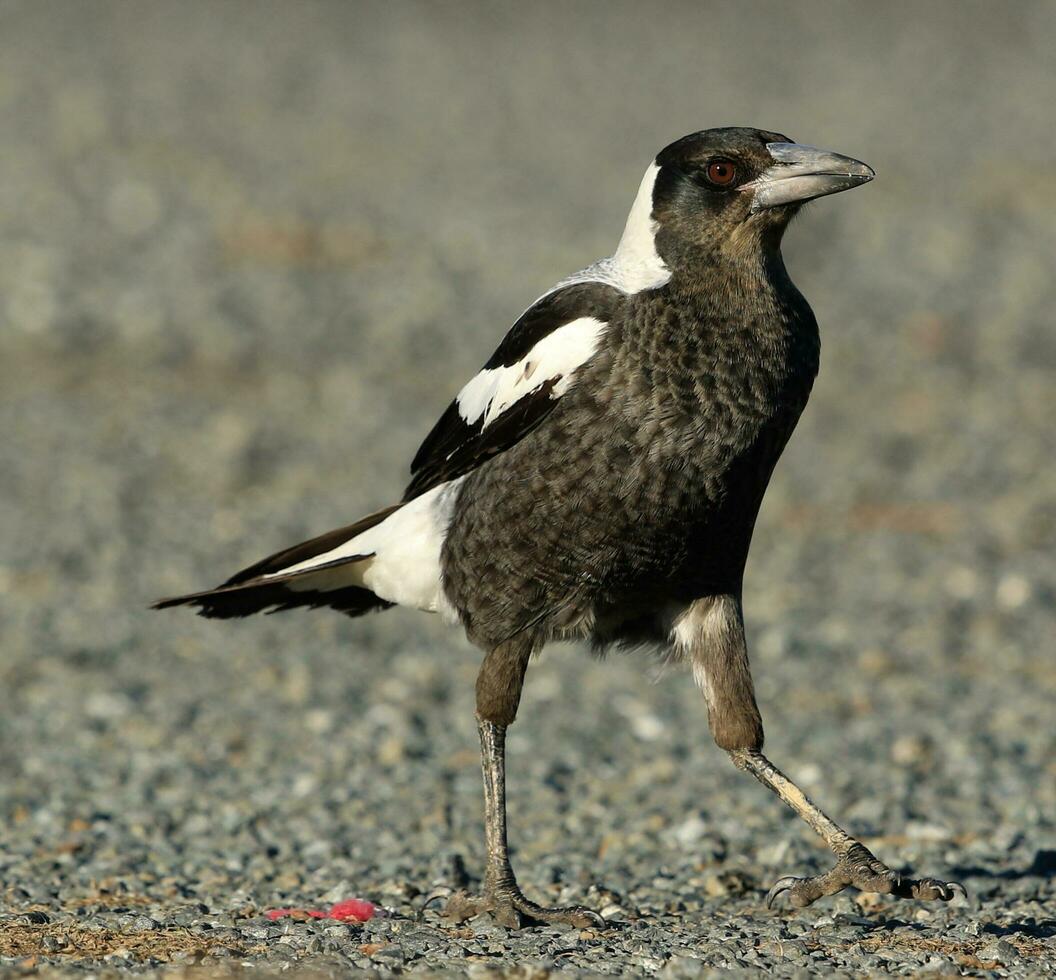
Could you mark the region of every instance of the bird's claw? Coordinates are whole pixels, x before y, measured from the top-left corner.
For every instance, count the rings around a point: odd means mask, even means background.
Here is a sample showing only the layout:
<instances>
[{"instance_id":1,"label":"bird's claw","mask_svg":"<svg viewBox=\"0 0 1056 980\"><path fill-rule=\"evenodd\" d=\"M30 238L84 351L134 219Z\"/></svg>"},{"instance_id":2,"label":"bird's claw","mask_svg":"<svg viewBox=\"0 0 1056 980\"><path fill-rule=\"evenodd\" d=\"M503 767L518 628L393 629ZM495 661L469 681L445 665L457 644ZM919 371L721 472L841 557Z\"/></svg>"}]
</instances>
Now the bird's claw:
<instances>
[{"instance_id":1,"label":"bird's claw","mask_svg":"<svg viewBox=\"0 0 1056 980\"><path fill-rule=\"evenodd\" d=\"M908 886L909 894L905 894L900 890L892 890L897 897L905 897L923 901L930 901L939 900L947 902L958 896L966 900L968 896L967 891L963 885L958 882L948 882L936 879L926 878L918 880L902 879L902 886Z\"/></svg>"},{"instance_id":2,"label":"bird's claw","mask_svg":"<svg viewBox=\"0 0 1056 980\"><path fill-rule=\"evenodd\" d=\"M792 876L784 876L774 883L768 892L765 900L766 908L772 909L775 901L782 893L789 890L797 883L805 879Z\"/></svg>"},{"instance_id":3,"label":"bird's claw","mask_svg":"<svg viewBox=\"0 0 1056 980\"><path fill-rule=\"evenodd\" d=\"M450 899L454 892L452 888L445 886L436 886L425 898L419 911L423 912L428 909L431 905L444 899Z\"/></svg>"},{"instance_id":4,"label":"bird's claw","mask_svg":"<svg viewBox=\"0 0 1056 980\"><path fill-rule=\"evenodd\" d=\"M899 898L923 901L949 901L958 896L967 899L967 890L959 882L947 882L931 878L915 879L904 877L887 867L861 844L856 843L838 859L836 866L824 874L812 877L784 876L776 882L766 896L766 907L772 909L778 897L787 892L789 904L796 908L807 907L819 898L837 893L850 886L864 892L890 895Z\"/></svg>"},{"instance_id":5,"label":"bird's claw","mask_svg":"<svg viewBox=\"0 0 1056 980\"><path fill-rule=\"evenodd\" d=\"M460 891L452 893L443 911L445 917L461 922L484 912L489 913L497 923L511 929L540 924L567 924L579 929L596 928L606 928L606 922L600 915L592 910L582 906L556 907L552 908L541 906L529 900L519 890L501 889L476 899Z\"/></svg>"}]
</instances>

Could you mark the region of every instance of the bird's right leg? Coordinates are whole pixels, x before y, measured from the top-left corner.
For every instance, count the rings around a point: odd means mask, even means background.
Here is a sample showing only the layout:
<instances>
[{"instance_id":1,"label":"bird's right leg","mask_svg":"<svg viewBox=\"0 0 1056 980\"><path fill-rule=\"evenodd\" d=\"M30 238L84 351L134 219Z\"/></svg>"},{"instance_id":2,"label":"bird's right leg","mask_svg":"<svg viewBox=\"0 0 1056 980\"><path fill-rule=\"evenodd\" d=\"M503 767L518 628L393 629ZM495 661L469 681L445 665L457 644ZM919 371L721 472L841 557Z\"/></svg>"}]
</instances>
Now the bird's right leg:
<instances>
[{"instance_id":1,"label":"bird's right leg","mask_svg":"<svg viewBox=\"0 0 1056 980\"><path fill-rule=\"evenodd\" d=\"M565 923L582 928L605 924L595 912L580 906L552 908L543 907L528 899L520 889L510 863L507 842L505 781L505 731L515 718L531 650L530 641L517 640L497 647L486 655L476 684L478 730L480 735L484 789L487 859L482 899L473 899L461 894L452 895L446 910L447 916L461 920L487 910L501 924L511 928L534 923Z\"/></svg>"}]
</instances>

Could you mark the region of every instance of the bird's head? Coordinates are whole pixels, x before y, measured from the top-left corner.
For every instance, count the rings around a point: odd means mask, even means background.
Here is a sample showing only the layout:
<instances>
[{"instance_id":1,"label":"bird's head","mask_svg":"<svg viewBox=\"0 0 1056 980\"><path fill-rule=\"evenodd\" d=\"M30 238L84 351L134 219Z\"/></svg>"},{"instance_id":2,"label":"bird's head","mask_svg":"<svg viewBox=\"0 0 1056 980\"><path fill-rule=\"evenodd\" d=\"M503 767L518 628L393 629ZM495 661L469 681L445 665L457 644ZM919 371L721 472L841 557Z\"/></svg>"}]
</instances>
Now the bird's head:
<instances>
[{"instance_id":1,"label":"bird's head","mask_svg":"<svg viewBox=\"0 0 1056 980\"><path fill-rule=\"evenodd\" d=\"M701 253L738 251L761 244L777 246L790 220L806 201L859 186L874 178L874 171L865 164L849 157L794 142L782 134L747 128L709 129L691 134L663 148L645 176L636 206L643 218L647 207L655 251L671 270Z\"/></svg>"}]
</instances>

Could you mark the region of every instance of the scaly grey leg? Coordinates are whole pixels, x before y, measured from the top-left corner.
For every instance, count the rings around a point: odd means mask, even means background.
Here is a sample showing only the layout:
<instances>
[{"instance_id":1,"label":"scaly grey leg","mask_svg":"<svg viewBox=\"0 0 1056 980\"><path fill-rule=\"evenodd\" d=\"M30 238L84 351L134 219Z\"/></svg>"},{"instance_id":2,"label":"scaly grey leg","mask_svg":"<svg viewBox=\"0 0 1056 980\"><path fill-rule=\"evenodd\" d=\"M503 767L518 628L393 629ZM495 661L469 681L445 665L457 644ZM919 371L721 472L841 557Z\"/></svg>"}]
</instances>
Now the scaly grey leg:
<instances>
[{"instance_id":1,"label":"scaly grey leg","mask_svg":"<svg viewBox=\"0 0 1056 980\"><path fill-rule=\"evenodd\" d=\"M791 906L806 907L821 897L834 894L851 885L864 892L888 894L894 897L927 901L950 901L955 895L968 896L962 884L929 878L916 879L904 877L881 862L862 844L841 828L807 797L801 789L771 763L759 750L732 750L729 755L737 767L750 773L777 795L821 837L837 857L837 864L825 874L807 878L788 876L780 878L769 891L766 900L767 907L772 907L778 896L787 892Z\"/></svg>"},{"instance_id":2,"label":"scaly grey leg","mask_svg":"<svg viewBox=\"0 0 1056 980\"><path fill-rule=\"evenodd\" d=\"M549 908L538 905L525 897L518 885L509 860L507 834L505 778L505 731L515 717L531 648L505 645L497 648L486 656L477 680L477 710L484 786L485 830L487 854L483 897L477 900L458 892L448 902L445 914L460 921L484 911L489 911L500 924L512 928L534 923L565 923L581 928L605 926L604 920L596 913L581 906Z\"/></svg>"}]
</instances>

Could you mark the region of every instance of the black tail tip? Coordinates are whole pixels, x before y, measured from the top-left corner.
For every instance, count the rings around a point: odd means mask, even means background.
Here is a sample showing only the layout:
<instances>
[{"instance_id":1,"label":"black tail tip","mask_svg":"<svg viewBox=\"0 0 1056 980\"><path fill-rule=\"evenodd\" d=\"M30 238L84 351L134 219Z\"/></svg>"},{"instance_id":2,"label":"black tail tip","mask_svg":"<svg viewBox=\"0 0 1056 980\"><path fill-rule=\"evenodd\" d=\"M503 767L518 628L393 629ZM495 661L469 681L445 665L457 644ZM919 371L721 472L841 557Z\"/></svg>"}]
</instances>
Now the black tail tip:
<instances>
[{"instance_id":1,"label":"black tail tip","mask_svg":"<svg viewBox=\"0 0 1056 980\"><path fill-rule=\"evenodd\" d=\"M244 616L262 610L264 604L259 601L246 601L247 597L238 593L242 590L229 590L222 588L217 590L159 599L150 604L149 610L160 610L178 607L192 607L197 615L207 618L230 618Z\"/></svg>"},{"instance_id":2,"label":"black tail tip","mask_svg":"<svg viewBox=\"0 0 1056 980\"><path fill-rule=\"evenodd\" d=\"M184 597L170 597L157 600L151 603L148 608L152 610L157 610L171 608L181 605L189 604L189 600Z\"/></svg>"},{"instance_id":3,"label":"black tail tip","mask_svg":"<svg viewBox=\"0 0 1056 980\"><path fill-rule=\"evenodd\" d=\"M231 596L230 591L221 587L220 589L159 599L149 605L149 610L160 610L178 607L193 607L197 615L209 618L224 618L234 615L244 615L248 613L242 610L243 602L239 602L239 596ZM237 608L231 610L232 605Z\"/></svg>"},{"instance_id":4,"label":"black tail tip","mask_svg":"<svg viewBox=\"0 0 1056 980\"><path fill-rule=\"evenodd\" d=\"M222 586L214 590L160 599L150 605L150 609L157 610L181 606L194 606L197 615L210 619L240 618L262 612L267 613L284 611L295 608L316 608L329 607L351 616L358 616L371 611L389 608L393 605L364 588L350 586L324 591L289 589L284 582L255 581Z\"/></svg>"}]
</instances>

